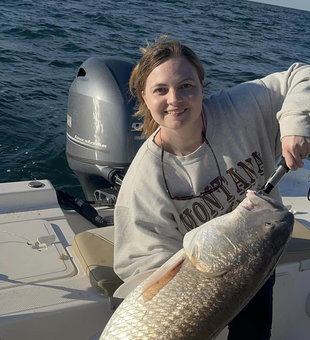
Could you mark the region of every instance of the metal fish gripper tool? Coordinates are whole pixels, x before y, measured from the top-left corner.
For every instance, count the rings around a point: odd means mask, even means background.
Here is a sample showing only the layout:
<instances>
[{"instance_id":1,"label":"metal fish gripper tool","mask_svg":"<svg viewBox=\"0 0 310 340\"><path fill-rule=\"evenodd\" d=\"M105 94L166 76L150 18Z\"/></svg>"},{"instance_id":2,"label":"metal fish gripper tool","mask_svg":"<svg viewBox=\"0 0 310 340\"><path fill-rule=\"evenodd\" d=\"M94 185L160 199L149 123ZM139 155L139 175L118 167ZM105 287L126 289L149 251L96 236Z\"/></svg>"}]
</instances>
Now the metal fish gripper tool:
<instances>
[{"instance_id":1,"label":"metal fish gripper tool","mask_svg":"<svg viewBox=\"0 0 310 340\"><path fill-rule=\"evenodd\" d=\"M282 156L280 160L277 165L276 170L273 172L264 185L260 191L259 189L259 193L265 194L269 194L273 188L277 185L284 175L290 170L286 164L284 157Z\"/></svg>"}]
</instances>

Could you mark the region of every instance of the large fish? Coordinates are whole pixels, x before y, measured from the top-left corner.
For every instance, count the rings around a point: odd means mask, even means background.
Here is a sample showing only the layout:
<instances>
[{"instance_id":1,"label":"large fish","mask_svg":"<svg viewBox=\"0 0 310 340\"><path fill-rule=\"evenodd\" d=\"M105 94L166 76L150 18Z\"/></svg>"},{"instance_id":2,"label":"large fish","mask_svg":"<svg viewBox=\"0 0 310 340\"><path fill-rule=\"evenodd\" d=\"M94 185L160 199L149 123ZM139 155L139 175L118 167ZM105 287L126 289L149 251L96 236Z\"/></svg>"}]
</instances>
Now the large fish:
<instances>
[{"instance_id":1,"label":"large fish","mask_svg":"<svg viewBox=\"0 0 310 340\"><path fill-rule=\"evenodd\" d=\"M183 244L184 248L177 253L145 281L132 291L118 308L108 323L99 339L146 340L150 339L163 340L170 340L190 339L205 340L214 338L240 311L259 289L272 273L284 249L290 238L294 221L293 215L281 204L273 200L249 191L246 198L233 212L214 219L191 231L185 235Z\"/></svg>"}]
</instances>

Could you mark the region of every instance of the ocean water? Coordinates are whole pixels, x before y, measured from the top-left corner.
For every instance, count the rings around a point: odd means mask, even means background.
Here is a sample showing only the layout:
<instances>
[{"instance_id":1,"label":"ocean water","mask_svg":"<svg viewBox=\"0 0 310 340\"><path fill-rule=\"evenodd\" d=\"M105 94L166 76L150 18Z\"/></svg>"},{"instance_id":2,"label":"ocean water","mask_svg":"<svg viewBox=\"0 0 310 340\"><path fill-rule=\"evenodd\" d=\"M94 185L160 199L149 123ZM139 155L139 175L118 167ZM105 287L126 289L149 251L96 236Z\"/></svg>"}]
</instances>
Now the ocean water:
<instances>
[{"instance_id":1,"label":"ocean water","mask_svg":"<svg viewBox=\"0 0 310 340\"><path fill-rule=\"evenodd\" d=\"M90 57L120 56L138 59L141 55L138 47L145 46L146 40L153 41L163 33L180 40L195 50L204 64L210 93L235 84L286 69L295 61L310 63L310 12L244 1L224 0L82 0L2 0L0 16L0 158L0 182L40 179L49 179L57 189L62 189L78 196L83 195L78 181L67 164L65 153L65 143L68 91L80 65Z\"/></svg>"}]
</instances>

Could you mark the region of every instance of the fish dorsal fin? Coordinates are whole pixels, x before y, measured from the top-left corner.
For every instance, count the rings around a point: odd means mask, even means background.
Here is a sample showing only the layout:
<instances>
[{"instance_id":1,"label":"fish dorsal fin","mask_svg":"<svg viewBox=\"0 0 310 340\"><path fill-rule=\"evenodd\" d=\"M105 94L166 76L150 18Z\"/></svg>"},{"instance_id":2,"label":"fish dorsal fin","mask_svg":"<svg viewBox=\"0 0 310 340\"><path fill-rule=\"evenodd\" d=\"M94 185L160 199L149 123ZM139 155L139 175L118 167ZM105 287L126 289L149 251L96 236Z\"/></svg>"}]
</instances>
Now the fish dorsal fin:
<instances>
[{"instance_id":1,"label":"fish dorsal fin","mask_svg":"<svg viewBox=\"0 0 310 340\"><path fill-rule=\"evenodd\" d=\"M148 301L152 299L168 282L172 280L177 273L181 267L186 257L185 251L182 249L177 253L170 259L165 263L148 278L145 283L141 294L143 297L144 301Z\"/></svg>"}]
</instances>

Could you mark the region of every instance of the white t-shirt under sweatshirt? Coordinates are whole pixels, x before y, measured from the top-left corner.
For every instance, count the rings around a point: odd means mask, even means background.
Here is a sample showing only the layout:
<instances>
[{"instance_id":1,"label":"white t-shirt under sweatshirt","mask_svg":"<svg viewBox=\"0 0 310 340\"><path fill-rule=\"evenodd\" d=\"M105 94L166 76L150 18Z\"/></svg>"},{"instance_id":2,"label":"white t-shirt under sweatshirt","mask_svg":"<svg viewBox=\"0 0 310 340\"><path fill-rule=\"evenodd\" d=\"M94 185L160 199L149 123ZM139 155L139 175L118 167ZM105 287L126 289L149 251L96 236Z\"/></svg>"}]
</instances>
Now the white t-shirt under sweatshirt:
<instances>
[{"instance_id":1,"label":"white t-shirt under sweatshirt","mask_svg":"<svg viewBox=\"0 0 310 340\"><path fill-rule=\"evenodd\" d=\"M184 234L190 230L216 217L233 210L244 198L248 189L259 190L275 169L275 164L281 153L281 137L292 135L310 137L310 66L296 63L284 72L272 74L262 79L240 84L228 90L223 90L203 100L203 112L206 123L206 136L215 154L219 166L223 184L221 188L214 192L195 199L181 201L171 200L167 193L162 170L161 157L161 149L153 141L155 133L147 139L138 152L125 176L117 201L115 212L115 271L131 290L153 270L159 267L181 248ZM179 196L198 195L206 189L218 185L220 178L214 157L209 146L204 142L195 152L186 156L177 156L164 151L163 164L168 187L173 197ZM278 188L274 188L270 195L276 199L281 200ZM119 298L125 295L115 293Z\"/></svg>"}]
</instances>

